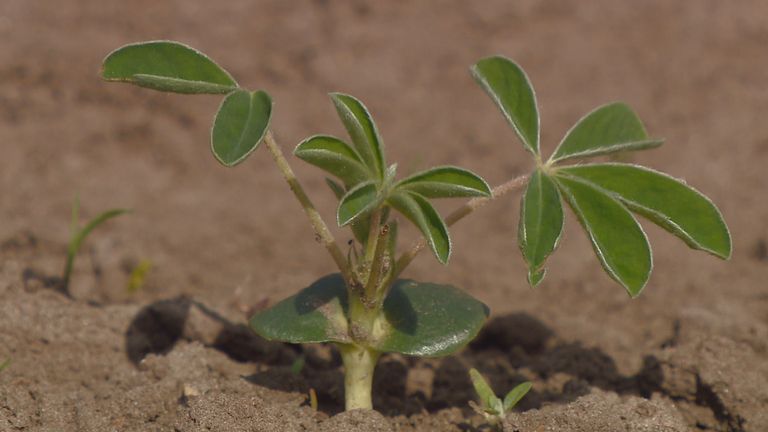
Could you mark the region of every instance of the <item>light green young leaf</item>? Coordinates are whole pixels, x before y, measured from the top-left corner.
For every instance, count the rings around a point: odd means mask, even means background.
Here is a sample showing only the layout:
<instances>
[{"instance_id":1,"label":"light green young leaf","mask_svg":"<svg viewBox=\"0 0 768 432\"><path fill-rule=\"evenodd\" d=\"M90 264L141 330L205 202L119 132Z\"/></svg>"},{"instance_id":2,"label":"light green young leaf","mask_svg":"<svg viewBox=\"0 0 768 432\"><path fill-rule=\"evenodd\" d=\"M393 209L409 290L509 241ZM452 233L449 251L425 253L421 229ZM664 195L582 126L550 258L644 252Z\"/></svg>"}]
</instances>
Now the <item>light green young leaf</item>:
<instances>
[{"instance_id":1,"label":"light green young leaf","mask_svg":"<svg viewBox=\"0 0 768 432\"><path fill-rule=\"evenodd\" d=\"M563 140L550 158L551 162L559 162L568 159L590 157L619 152L642 150L660 146L664 141L649 138L641 121L631 108L623 103L611 103L597 108L578 121L566 135Z\"/></svg>"},{"instance_id":2,"label":"light green young leaf","mask_svg":"<svg viewBox=\"0 0 768 432\"><path fill-rule=\"evenodd\" d=\"M340 118L351 138L357 152L364 163L379 179L383 179L386 165L383 150L383 145L376 126L367 108L357 99L352 96L340 93L331 93L330 96Z\"/></svg>"},{"instance_id":3,"label":"light green young leaf","mask_svg":"<svg viewBox=\"0 0 768 432\"><path fill-rule=\"evenodd\" d=\"M525 382L520 384L515 387L505 396L503 404L503 412L508 412L515 407L520 400L529 392L532 387L532 383L528 382Z\"/></svg>"},{"instance_id":4,"label":"light green young leaf","mask_svg":"<svg viewBox=\"0 0 768 432\"><path fill-rule=\"evenodd\" d=\"M416 193L407 191L397 191L388 197L388 201L390 205L401 213L413 223L421 231L439 262L443 264L447 264L451 251L451 242L447 227L441 217L428 201L422 196Z\"/></svg>"},{"instance_id":5,"label":"light green young leaf","mask_svg":"<svg viewBox=\"0 0 768 432\"><path fill-rule=\"evenodd\" d=\"M150 41L126 45L110 53L105 59L102 66L102 76L105 80L126 82L152 89L169 92L192 94L206 93L213 94L225 94L237 89L238 85L231 75L202 53L181 43L170 41Z\"/></svg>"},{"instance_id":6,"label":"light green young leaf","mask_svg":"<svg viewBox=\"0 0 768 432\"><path fill-rule=\"evenodd\" d=\"M487 183L479 176L468 170L451 166L441 166L414 174L398 182L395 187L404 190L415 192L427 198L441 198L491 196L491 190Z\"/></svg>"},{"instance_id":7,"label":"light green young leaf","mask_svg":"<svg viewBox=\"0 0 768 432\"><path fill-rule=\"evenodd\" d=\"M0 372L1 372L11 365L11 360L12 359L8 358L1 364L0 365Z\"/></svg>"},{"instance_id":8,"label":"light green young leaf","mask_svg":"<svg viewBox=\"0 0 768 432\"><path fill-rule=\"evenodd\" d=\"M563 212L560 197L555 184L550 177L537 169L531 176L526 190L521 201L521 213L518 232L518 243L529 269L528 281L534 287L543 280L544 272L543 265L546 259L555 250L563 228Z\"/></svg>"},{"instance_id":9,"label":"light green young leaf","mask_svg":"<svg viewBox=\"0 0 768 432\"><path fill-rule=\"evenodd\" d=\"M339 226L344 226L356 220L361 216L366 214L380 204L381 197L380 197L375 184L372 182L366 182L358 185L347 192L341 200L337 212L337 222Z\"/></svg>"},{"instance_id":10,"label":"light green young leaf","mask_svg":"<svg viewBox=\"0 0 768 432\"><path fill-rule=\"evenodd\" d=\"M480 400L480 402L483 408L491 408L495 405L494 400L498 399L491 387L484 378L475 368L471 368L469 373L473 386Z\"/></svg>"},{"instance_id":11,"label":"light green young leaf","mask_svg":"<svg viewBox=\"0 0 768 432\"><path fill-rule=\"evenodd\" d=\"M728 259L731 254L731 237L720 212L708 198L682 181L651 169L634 165L611 163L586 165L561 168L559 171L582 179L613 193L630 209L644 216L656 224L679 237L692 248L705 251L723 259Z\"/></svg>"},{"instance_id":12,"label":"light green young leaf","mask_svg":"<svg viewBox=\"0 0 768 432\"><path fill-rule=\"evenodd\" d=\"M652 267L652 259L650 247L645 233L629 211L615 198L610 193L598 188L591 184L570 176L563 175L558 172L555 180L562 194L580 221L591 241L596 254L606 272L624 287L633 298L639 295L648 280Z\"/></svg>"},{"instance_id":13,"label":"light green young leaf","mask_svg":"<svg viewBox=\"0 0 768 432\"><path fill-rule=\"evenodd\" d=\"M334 137L318 135L306 139L298 145L294 151L295 155L306 162L316 166L341 179L347 187L352 187L363 181L373 180L372 176L354 149L342 141Z\"/></svg>"},{"instance_id":14,"label":"light green young leaf","mask_svg":"<svg viewBox=\"0 0 768 432\"><path fill-rule=\"evenodd\" d=\"M522 141L525 148L535 155L539 155L539 115L534 90L527 76L521 67L511 60L501 56L493 56L481 60L471 68L472 75L498 106L508 121L512 126Z\"/></svg>"},{"instance_id":15,"label":"light green young leaf","mask_svg":"<svg viewBox=\"0 0 768 432\"><path fill-rule=\"evenodd\" d=\"M230 167L242 162L245 158L259 146L267 132L271 118L272 102L270 96L265 92L261 91L251 92L243 90L237 90L226 96L221 105L215 118L211 135L212 151L217 160L224 165Z\"/></svg>"}]
</instances>

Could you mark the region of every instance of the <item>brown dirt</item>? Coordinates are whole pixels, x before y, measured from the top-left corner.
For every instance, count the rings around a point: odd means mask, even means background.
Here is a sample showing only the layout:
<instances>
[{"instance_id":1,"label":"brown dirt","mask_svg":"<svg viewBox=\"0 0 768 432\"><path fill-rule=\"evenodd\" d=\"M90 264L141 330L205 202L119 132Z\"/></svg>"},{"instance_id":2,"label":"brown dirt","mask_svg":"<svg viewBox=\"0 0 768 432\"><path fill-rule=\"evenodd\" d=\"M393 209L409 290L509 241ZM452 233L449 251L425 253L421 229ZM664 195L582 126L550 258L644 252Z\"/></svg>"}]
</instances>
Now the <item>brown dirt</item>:
<instances>
[{"instance_id":1,"label":"brown dirt","mask_svg":"<svg viewBox=\"0 0 768 432\"><path fill-rule=\"evenodd\" d=\"M649 0L630 4L610 1L366 2L301 1L74 1L62 3L5 0L0 3L0 337L0 361L9 356L13 363L0 373L0 431L211 430L234 431L476 431L488 429L466 404L472 396L466 370L477 366L500 392L526 379L535 387L505 424L506 431L768 431L768 257L763 168L768 160L768 62L768 6L756 0L738 2ZM570 124L596 105L620 98L636 108L653 134L668 139L663 148L634 156L635 160L681 177L713 198L731 226L736 251L728 264L689 250L676 239L647 224L657 267L644 295L633 301L603 274L572 217L545 283L534 291L525 286L523 265L515 244L517 197L497 202L452 229L456 252L446 269L424 254L409 270L408 277L459 285L491 306L494 318L480 338L461 354L441 360L384 356L378 369L373 412L342 413L341 361L328 346L296 347L262 341L244 327L248 309L276 301L333 269L269 158L260 151L236 169L222 169L208 153L206 137L218 98L165 95L98 81L97 72L102 56L123 43L158 38L180 39L210 54L249 87L268 89L276 101L274 131L285 149L312 133L343 134L325 92L346 91L363 99L374 113L390 154L404 172L444 162L473 168L495 184L529 169L528 158L499 114L470 78L466 67L487 54L502 53L518 60L531 76L541 102L543 149L549 152ZM131 207L134 213L106 225L92 236L78 261L70 300L56 290L65 250L70 202L79 191L86 218L108 207ZM333 214L333 201L316 169L296 163L296 170L324 214ZM146 258L154 265L142 291L126 292L127 270ZM317 390L320 410L313 412L305 399L310 388ZM295 376L290 367L301 354L307 365Z\"/></svg>"}]
</instances>

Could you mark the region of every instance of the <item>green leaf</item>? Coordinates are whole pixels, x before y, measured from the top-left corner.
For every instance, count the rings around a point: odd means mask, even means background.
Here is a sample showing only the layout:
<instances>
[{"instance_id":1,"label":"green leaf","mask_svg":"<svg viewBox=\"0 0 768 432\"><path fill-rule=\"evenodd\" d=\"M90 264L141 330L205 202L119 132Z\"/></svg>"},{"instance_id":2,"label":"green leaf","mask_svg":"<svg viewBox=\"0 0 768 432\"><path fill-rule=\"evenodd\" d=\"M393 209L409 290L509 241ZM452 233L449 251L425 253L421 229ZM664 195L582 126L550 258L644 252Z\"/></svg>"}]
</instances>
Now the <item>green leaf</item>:
<instances>
[{"instance_id":1,"label":"green leaf","mask_svg":"<svg viewBox=\"0 0 768 432\"><path fill-rule=\"evenodd\" d=\"M8 358L1 364L0 365L0 372L1 372L11 365L11 360L12 359Z\"/></svg>"},{"instance_id":2,"label":"green leaf","mask_svg":"<svg viewBox=\"0 0 768 432\"><path fill-rule=\"evenodd\" d=\"M652 256L646 235L629 211L615 198L607 192L581 180L563 175L557 175L555 179L562 194L566 199L587 233L597 256L606 272L624 287L633 298L639 295L648 280L652 267Z\"/></svg>"},{"instance_id":3,"label":"green leaf","mask_svg":"<svg viewBox=\"0 0 768 432\"><path fill-rule=\"evenodd\" d=\"M360 244L365 245L369 234L369 220L365 218L357 218L359 219L351 224L351 229L355 238ZM341 185L329 178L325 178L326 183L333 192L338 200L341 200L346 193L346 189Z\"/></svg>"},{"instance_id":4,"label":"green leaf","mask_svg":"<svg viewBox=\"0 0 768 432\"><path fill-rule=\"evenodd\" d=\"M340 274L331 274L320 279L298 293L278 303L267 309L257 312L250 320L250 327L258 334L266 339L294 343L308 343L331 342L351 343L346 316L348 308L347 288Z\"/></svg>"},{"instance_id":5,"label":"green leaf","mask_svg":"<svg viewBox=\"0 0 768 432\"><path fill-rule=\"evenodd\" d=\"M480 373L475 369L471 367L469 373L473 386L480 400L480 402L484 408L494 407L494 399L498 399L491 387Z\"/></svg>"},{"instance_id":6,"label":"green leaf","mask_svg":"<svg viewBox=\"0 0 768 432\"><path fill-rule=\"evenodd\" d=\"M107 221L123 214L129 213L130 209L110 209L98 215L89 222L74 238L71 246L75 253L80 248L81 244L85 239L93 230Z\"/></svg>"},{"instance_id":7,"label":"green leaf","mask_svg":"<svg viewBox=\"0 0 768 432\"><path fill-rule=\"evenodd\" d=\"M505 396L503 404L503 412L508 412L530 391L532 387L532 383L529 382L525 382L520 384L515 387Z\"/></svg>"},{"instance_id":8,"label":"green leaf","mask_svg":"<svg viewBox=\"0 0 768 432\"><path fill-rule=\"evenodd\" d=\"M422 233L426 239L438 261L443 264L447 264L451 251L451 243L447 227L438 213L424 197L416 193L405 191L397 191L388 198L390 205L401 213L413 223Z\"/></svg>"},{"instance_id":9,"label":"green leaf","mask_svg":"<svg viewBox=\"0 0 768 432\"><path fill-rule=\"evenodd\" d=\"M357 99L349 95L338 93L331 93L330 96L340 118L351 138L355 148L364 163L379 179L383 179L384 173L386 167L381 140L375 124L367 108Z\"/></svg>"},{"instance_id":10,"label":"green leaf","mask_svg":"<svg viewBox=\"0 0 768 432\"><path fill-rule=\"evenodd\" d=\"M238 85L231 75L202 53L181 43L170 41L151 41L126 45L110 53L105 59L102 66L102 76L105 80L126 82L152 89L169 92L193 94L205 93L214 94L226 94L236 89Z\"/></svg>"},{"instance_id":11,"label":"green leaf","mask_svg":"<svg viewBox=\"0 0 768 432\"><path fill-rule=\"evenodd\" d=\"M272 103L270 96L262 91L251 92L243 90L237 90L226 96L221 105L215 118L211 136L213 154L219 162L226 166L233 166L243 161L262 141L268 129L271 117Z\"/></svg>"},{"instance_id":12,"label":"green leaf","mask_svg":"<svg viewBox=\"0 0 768 432\"><path fill-rule=\"evenodd\" d=\"M623 103L611 103L597 108L578 121L566 135L550 159L553 163L569 159L589 157L619 152L642 150L660 146L664 140L649 139L643 125L638 117L629 106Z\"/></svg>"},{"instance_id":13,"label":"green leaf","mask_svg":"<svg viewBox=\"0 0 768 432\"><path fill-rule=\"evenodd\" d=\"M383 317L377 326L379 333L374 348L382 352L393 352L418 356L442 356L454 353L475 337L486 320L489 312L487 306L457 288L451 286L417 282L409 280L396 280L383 304Z\"/></svg>"},{"instance_id":14,"label":"green leaf","mask_svg":"<svg viewBox=\"0 0 768 432\"><path fill-rule=\"evenodd\" d=\"M562 168L558 171L578 177L615 194L631 210L644 216L659 226L681 238L692 248L702 250L727 260L731 254L731 237L720 212L708 198L682 181L653 170L635 165L609 163L567 167Z\"/></svg>"},{"instance_id":15,"label":"green leaf","mask_svg":"<svg viewBox=\"0 0 768 432\"><path fill-rule=\"evenodd\" d=\"M529 282L533 288L540 283L544 276L544 271L542 267L546 259L555 250L563 228L563 212L560 197L555 184L550 177L537 169L531 176L526 190L521 201L521 213L518 232L518 243L529 269Z\"/></svg>"},{"instance_id":16,"label":"green leaf","mask_svg":"<svg viewBox=\"0 0 768 432\"><path fill-rule=\"evenodd\" d=\"M371 175L354 150L344 142L334 137L317 135L309 138L300 143L294 151L295 155L306 162L316 166L341 179L347 187L352 187L363 181L372 180Z\"/></svg>"},{"instance_id":17,"label":"green leaf","mask_svg":"<svg viewBox=\"0 0 768 432\"><path fill-rule=\"evenodd\" d=\"M339 226L344 226L354 221L361 216L367 213L373 209L379 204L381 200L375 184L372 182L365 182L349 190L341 200L337 212L337 222Z\"/></svg>"},{"instance_id":18,"label":"green leaf","mask_svg":"<svg viewBox=\"0 0 768 432\"><path fill-rule=\"evenodd\" d=\"M498 106L508 121L512 126L522 141L526 149L535 155L539 155L539 115L534 91L527 76L520 66L511 60L501 56L493 56L481 60L471 68L472 75Z\"/></svg>"},{"instance_id":19,"label":"green leaf","mask_svg":"<svg viewBox=\"0 0 768 432\"><path fill-rule=\"evenodd\" d=\"M339 201L346 194L346 190L343 186L332 179L328 178L325 178L325 182L334 194Z\"/></svg>"},{"instance_id":20,"label":"green leaf","mask_svg":"<svg viewBox=\"0 0 768 432\"><path fill-rule=\"evenodd\" d=\"M482 196L486 197L491 196L491 190L488 184L482 178L468 170L451 166L441 166L414 174L398 182L395 187L417 193L427 198L475 197Z\"/></svg>"}]
</instances>

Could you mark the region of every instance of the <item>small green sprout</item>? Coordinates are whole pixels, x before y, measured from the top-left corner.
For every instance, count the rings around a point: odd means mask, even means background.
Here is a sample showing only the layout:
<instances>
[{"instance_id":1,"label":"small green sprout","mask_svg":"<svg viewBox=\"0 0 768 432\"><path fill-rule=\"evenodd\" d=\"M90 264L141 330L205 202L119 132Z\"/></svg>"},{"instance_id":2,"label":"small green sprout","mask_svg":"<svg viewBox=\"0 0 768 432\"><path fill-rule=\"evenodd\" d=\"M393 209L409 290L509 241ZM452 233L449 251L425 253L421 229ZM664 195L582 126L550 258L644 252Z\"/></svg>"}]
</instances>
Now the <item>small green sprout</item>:
<instances>
[{"instance_id":1,"label":"small green sprout","mask_svg":"<svg viewBox=\"0 0 768 432\"><path fill-rule=\"evenodd\" d=\"M601 163L566 165L562 162L658 147L663 141L649 137L635 112L620 102L597 108L577 122L546 162L541 156L539 115L534 90L521 67L500 55L483 59L471 68L473 76L496 104L532 158L532 172L491 188L479 175L455 166L439 166L398 178L397 164L387 162L384 142L370 112L361 101L345 93L330 93L330 99L350 139L315 134L298 144L293 155L331 175L325 180L338 200L335 223L350 228L352 240L345 253L299 181L271 131L272 100L264 90L244 90L231 75L205 55L176 41L150 41L123 46L104 58L102 78L165 92L224 95L213 123L210 146L216 160L228 168L241 163L263 143L307 215L319 243L326 248L339 271L322 277L292 296L254 314L249 326L265 339L294 343L333 343L340 351L345 371L346 409L372 408L371 390L375 366L382 353L390 352L418 356L444 356L456 352L476 336L489 314L487 306L454 286L402 279L401 274L421 251L428 247L439 262L447 265L454 248L447 228L491 201L524 187L518 229L518 244L528 268L528 283L534 287L544 280L546 258L556 249L563 229L563 201L573 210L592 243L594 252L607 274L625 288L632 298L639 295L648 280L652 266L650 246L632 211L683 239L690 246L727 260L731 252L731 237L720 213L710 200L681 181L644 167L625 163ZM404 250L398 245L398 225L404 221L414 224L423 237ZM434 208L434 199L469 198L445 218ZM516 402L514 390L509 403Z\"/></svg>"},{"instance_id":2,"label":"small green sprout","mask_svg":"<svg viewBox=\"0 0 768 432\"><path fill-rule=\"evenodd\" d=\"M127 293L132 294L139 292L144 287L147 276L152 267L152 262L147 259L142 259L133 269L130 274L127 286Z\"/></svg>"},{"instance_id":3,"label":"small green sprout","mask_svg":"<svg viewBox=\"0 0 768 432\"><path fill-rule=\"evenodd\" d=\"M10 366L11 362L11 359L9 358L4 361L4 362L0 364L0 372L1 372Z\"/></svg>"},{"instance_id":4,"label":"small green sprout","mask_svg":"<svg viewBox=\"0 0 768 432\"><path fill-rule=\"evenodd\" d=\"M108 210L96 216L81 229L79 226L79 219L80 203L77 196L73 202L70 234L70 240L68 245L66 261L62 279L62 290L66 295L70 295L69 286L76 256L86 238L94 229L108 220L129 212L129 210L123 209L114 209Z\"/></svg>"},{"instance_id":5,"label":"small green sprout","mask_svg":"<svg viewBox=\"0 0 768 432\"><path fill-rule=\"evenodd\" d=\"M480 373L476 369L472 368L469 372L471 380L478 397L480 404L478 405L470 400L470 406L477 412L485 417L489 424L493 426L499 426L504 418L530 390L533 385L529 382L524 382L516 386L504 397L503 401L495 394L490 386Z\"/></svg>"},{"instance_id":6,"label":"small green sprout","mask_svg":"<svg viewBox=\"0 0 768 432\"><path fill-rule=\"evenodd\" d=\"M306 362L305 357L303 354L299 356L292 362L291 367L291 371L292 375L297 376L299 376L304 368Z\"/></svg>"}]
</instances>

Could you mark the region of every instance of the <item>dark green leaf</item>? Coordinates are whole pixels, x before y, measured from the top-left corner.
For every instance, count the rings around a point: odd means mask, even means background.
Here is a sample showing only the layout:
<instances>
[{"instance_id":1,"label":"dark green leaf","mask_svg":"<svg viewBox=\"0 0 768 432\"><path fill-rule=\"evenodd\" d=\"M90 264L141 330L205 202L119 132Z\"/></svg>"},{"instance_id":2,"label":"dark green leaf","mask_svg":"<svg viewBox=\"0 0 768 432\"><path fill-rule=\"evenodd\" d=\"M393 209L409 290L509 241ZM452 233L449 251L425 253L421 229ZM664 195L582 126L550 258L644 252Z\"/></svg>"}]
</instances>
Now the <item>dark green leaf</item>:
<instances>
[{"instance_id":1,"label":"dark green leaf","mask_svg":"<svg viewBox=\"0 0 768 432\"><path fill-rule=\"evenodd\" d=\"M451 243L447 227L440 216L427 200L427 199L416 193L404 191L397 191L388 198L390 205L401 213L419 228L427 241L439 262L447 264L451 251Z\"/></svg>"},{"instance_id":2,"label":"dark green leaf","mask_svg":"<svg viewBox=\"0 0 768 432\"><path fill-rule=\"evenodd\" d=\"M521 201L521 216L519 221L518 238L518 243L529 268L529 283L534 287L543 280L544 274L542 267L546 259L555 249L563 229L563 212L560 197L556 187L551 178L537 169L531 176L526 190Z\"/></svg>"},{"instance_id":3,"label":"dark green leaf","mask_svg":"<svg viewBox=\"0 0 768 432\"><path fill-rule=\"evenodd\" d=\"M573 158L589 157L618 152L641 150L660 146L664 140L649 139L643 125L638 117L629 106L623 103L612 103L597 108L581 119L576 124L566 135L552 156L551 161L555 162Z\"/></svg>"},{"instance_id":4,"label":"dark green leaf","mask_svg":"<svg viewBox=\"0 0 768 432\"><path fill-rule=\"evenodd\" d=\"M352 187L363 181L372 180L371 175L354 150L344 142L334 137L318 135L308 138L297 146L294 153L297 157L328 172L342 180L347 187Z\"/></svg>"},{"instance_id":5,"label":"dark green leaf","mask_svg":"<svg viewBox=\"0 0 768 432\"><path fill-rule=\"evenodd\" d=\"M632 297L639 295L648 280L652 267L651 251L645 233L629 211L616 199L603 190L581 180L563 175L557 175L556 180L562 194L568 202L590 238L596 254L605 270L611 277L624 286Z\"/></svg>"},{"instance_id":6,"label":"dark green leaf","mask_svg":"<svg viewBox=\"0 0 768 432\"><path fill-rule=\"evenodd\" d=\"M520 66L511 60L501 56L495 56L481 60L472 67L471 72L477 81L489 95L501 110L508 121L513 127L527 149L535 155L539 155L539 115L534 91L527 76Z\"/></svg>"},{"instance_id":7,"label":"dark green leaf","mask_svg":"<svg viewBox=\"0 0 768 432\"><path fill-rule=\"evenodd\" d=\"M226 166L233 166L243 161L262 141L268 129L271 117L272 103L268 94L262 91L250 92L243 90L238 90L229 94L223 101L215 118L211 137L213 154L219 162Z\"/></svg>"},{"instance_id":8,"label":"dark green leaf","mask_svg":"<svg viewBox=\"0 0 768 432\"><path fill-rule=\"evenodd\" d=\"M372 182L365 182L349 190L341 200L337 212L337 222L339 226L344 226L354 221L359 217L367 213L380 204L380 197L375 184Z\"/></svg>"},{"instance_id":9,"label":"dark green leaf","mask_svg":"<svg viewBox=\"0 0 768 432\"><path fill-rule=\"evenodd\" d=\"M334 194L339 201L346 193L344 186L329 178L325 178L326 183Z\"/></svg>"},{"instance_id":10,"label":"dark green leaf","mask_svg":"<svg viewBox=\"0 0 768 432\"><path fill-rule=\"evenodd\" d=\"M331 93L330 96L341 120L349 134L358 153L365 164L379 179L383 179L384 171L386 166L383 151L383 146L377 129L372 117L365 106L357 99L349 95L338 93Z\"/></svg>"},{"instance_id":11,"label":"dark green leaf","mask_svg":"<svg viewBox=\"0 0 768 432\"><path fill-rule=\"evenodd\" d=\"M490 386L481 374L475 369L471 367L469 374L474 388L480 400L481 405L485 408L493 407L495 405L494 400L498 398Z\"/></svg>"},{"instance_id":12,"label":"dark green leaf","mask_svg":"<svg viewBox=\"0 0 768 432\"><path fill-rule=\"evenodd\" d=\"M442 356L452 354L474 338L486 320L489 312L487 306L460 290L452 286L418 282L407 280L398 280L394 284L383 305L384 319L378 327L381 333L374 348L382 352L395 352L408 355L425 356Z\"/></svg>"},{"instance_id":13,"label":"dark green leaf","mask_svg":"<svg viewBox=\"0 0 768 432\"><path fill-rule=\"evenodd\" d=\"M102 76L105 80L126 82L161 91L194 94L199 93L226 94L236 89L238 85L228 72L223 69L202 53L181 43L169 41L150 41L123 46L109 54L104 60L102 68Z\"/></svg>"},{"instance_id":14,"label":"dark green leaf","mask_svg":"<svg viewBox=\"0 0 768 432\"><path fill-rule=\"evenodd\" d=\"M505 396L503 404L503 410L505 413L510 411L530 390L532 388L532 384L529 382L525 382L518 385L514 388Z\"/></svg>"},{"instance_id":15,"label":"dark green leaf","mask_svg":"<svg viewBox=\"0 0 768 432\"><path fill-rule=\"evenodd\" d=\"M250 320L250 327L258 334L266 339L294 343L340 342L345 343L351 342L349 335L346 315L348 308L347 288L340 274L331 274L320 279L298 293L278 303L267 309L257 312Z\"/></svg>"},{"instance_id":16,"label":"dark green leaf","mask_svg":"<svg viewBox=\"0 0 768 432\"><path fill-rule=\"evenodd\" d=\"M468 170L451 166L441 166L414 174L398 182L396 187L417 193L427 198L473 197L482 196L486 197L491 195L490 187L482 178Z\"/></svg>"},{"instance_id":17,"label":"dark green leaf","mask_svg":"<svg viewBox=\"0 0 768 432\"><path fill-rule=\"evenodd\" d=\"M719 211L707 197L679 180L662 173L638 166L625 164L593 164L561 168L560 171L581 178L615 194L626 206L682 239L692 248L706 251L727 260L731 254L731 238L727 227Z\"/></svg>"}]
</instances>

